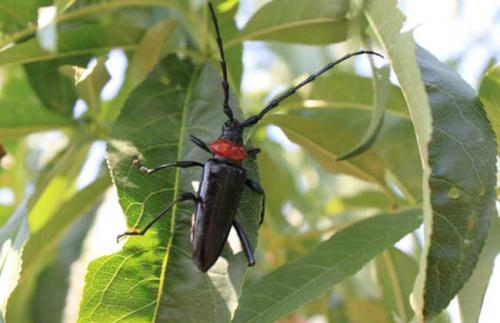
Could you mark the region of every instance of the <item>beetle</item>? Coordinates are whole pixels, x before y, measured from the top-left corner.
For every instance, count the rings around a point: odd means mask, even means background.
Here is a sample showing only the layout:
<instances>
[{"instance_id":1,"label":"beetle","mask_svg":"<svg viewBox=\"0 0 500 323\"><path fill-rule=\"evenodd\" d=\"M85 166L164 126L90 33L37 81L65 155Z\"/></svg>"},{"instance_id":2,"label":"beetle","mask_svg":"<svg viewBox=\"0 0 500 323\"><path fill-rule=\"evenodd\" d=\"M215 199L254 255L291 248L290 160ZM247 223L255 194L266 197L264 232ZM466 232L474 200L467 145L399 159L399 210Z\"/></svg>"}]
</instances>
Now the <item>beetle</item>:
<instances>
[{"instance_id":1,"label":"beetle","mask_svg":"<svg viewBox=\"0 0 500 323\"><path fill-rule=\"evenodd\" d=\"M227 240L231 227L235 228L250 266L255 264L254 254L248 238L243 228L235 218L241 195L245 186L262 196L262 204L259 225L263 223L265 211L265 193L258 181L248 178L247 172L242 165L243 161L258 154L261 150L246 148L243 142L243 132L245 128L255 125L269 112L298 90L338 64L354 56L366 54L384 57L373 51L363 50L345 55L338 60L327 65L298 84L274 99L263 109L259 113L241 121L236 119L229 104L229 98L230 94L227 69L223 41L221 37L218 20L210 0L208 3L220 56L220 66L222 74L222 88L224 97L222 105L223 111L227 117L227 121L223 124L221 136L209 145L200 139L191 135L190 139L193 144L212 155L205 163L194 161L178 161L164 164L154 168L146 168L137 157L132 161L142 173L152 174L163 169L173 167L183 168L196 167L202 168L202 174L197 194L191 193L184 193L178 196L145 227L141 230L134 230L118 235L117 240L127 236L144 235L150 227L169 211L176 203L187 201L194 201L193 223L191 233L193 259L198 269L202 272L208 271L218 259Z\"/></svg>"}]
</instances>

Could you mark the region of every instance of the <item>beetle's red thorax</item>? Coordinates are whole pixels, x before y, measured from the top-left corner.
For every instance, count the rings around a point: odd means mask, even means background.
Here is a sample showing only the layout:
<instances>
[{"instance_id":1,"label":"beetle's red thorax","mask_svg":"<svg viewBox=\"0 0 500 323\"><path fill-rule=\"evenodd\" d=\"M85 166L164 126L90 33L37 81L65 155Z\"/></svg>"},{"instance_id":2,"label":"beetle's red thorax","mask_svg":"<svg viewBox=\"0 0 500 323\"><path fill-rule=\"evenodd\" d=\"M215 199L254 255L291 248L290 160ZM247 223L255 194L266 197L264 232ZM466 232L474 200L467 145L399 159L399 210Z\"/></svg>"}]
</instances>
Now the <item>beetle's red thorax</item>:
<instances>
[{"instance_id":1,"label":"beetle's red thorax","mask_svg":"<svg viewBox=\"0 0 500 323\"><path fill-rule=\"evenodd\" d=\"M244 146L235 143L225 139L220 138L210 144L210 148L214 154L227 158L237 161L242 161L248 158L248 155Z\"/></svg>"}]
</instances>

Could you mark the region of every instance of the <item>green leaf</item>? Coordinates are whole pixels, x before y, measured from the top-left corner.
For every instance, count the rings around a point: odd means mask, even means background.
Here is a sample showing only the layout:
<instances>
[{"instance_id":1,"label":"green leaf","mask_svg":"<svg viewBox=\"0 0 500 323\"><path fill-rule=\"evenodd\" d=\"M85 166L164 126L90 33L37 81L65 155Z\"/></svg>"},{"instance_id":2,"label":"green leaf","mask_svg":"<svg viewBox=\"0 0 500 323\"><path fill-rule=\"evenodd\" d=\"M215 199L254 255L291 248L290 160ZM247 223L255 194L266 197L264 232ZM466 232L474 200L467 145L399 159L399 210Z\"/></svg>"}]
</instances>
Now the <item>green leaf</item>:
<instances>
[{"instance_id":1,"label":"green leaf","mask_svg":"<svg viewBox=\"0 0 500 323\"><path fill-rule=\"evenodd\" d=\"M488 70L484 76L480 86L479 95L492 126L496 134L497 148L500 143L500 64L492 67Z\"/></svg>"},{"instance_id":2,"label":"green leaf","mask_svg":"<svg viewBox=\"0 0 500 323\"><path fill-rule=\"evenodd\" d=\"M236 306L243 273L246 269L246 258L240 250L234 251L226 246L220 259L208 273L202 273L197 270L191 258L191 244L190 239L192 203L184 202L175 207L143 236L129 238L122 251L113 255L97 259L89 266L79 317L80 322L127 319L136 322L166 321L171 322L201 321L206 322L225 322L229 320ZM168 169L154 175L149 175L139 172L131 162L136 154L147 166L152 167L168 161L183 160L206 160L206 153L189 143L188 135L193 134L206 141L217 139L222 124L225 119L221 109L222 97L219 74L210 64L197 65L169 56L161 62L148 78L132 93L125 105L112 133L113 138L108 148L108 160L118 192L122 207L125 211L130 227L142 228L176 196L183 192L193 191L192 182L200 179L200 169ZM245 188L237 216L249 233L252 244L255 245L257 224L260 210L260 197ZM250 169L249 177L256 178L254 161L244 165ZM240 248L235 236L230 235L230 244ZM134 297L124 297L124 292ZM233 108L238 105L232 101Z\"/></svg>"},{"instance_id":3,"label":"green leaf","mask_svg":"<svg viewBox=\"0 0 500 323\"><path fill-rule=\"evenodd\" d=\"M395 248L390 248L375 259L375 264L377 272L377 278L382 291L383 302L389 317L397 316L402 322L410 322L413 316L413 312L409 302L414 282L418 272L418 266L415 260L409 256Z\"/></svg>"},{"instance_id":4,"label":"green leaf","mask_svg":"<svg viewBox=\"0 0 500 323\"><path fill-rule=\"evenodd\" d=\"M164 20L151 27L144 35L134 55L130 64L130 77L132 80L130 85L132 88L142 82L153 69L162 57L163 52L165 45L170 39L177 26L176 22L172 20Z\"/></svg>"},{"instance_id":5,"label":"green leaf","mask_svg":"<svg viewBox=\"0 0 500 323\"><path fill-rule=\"evenodd\" d=\"M351 108L356 109L371 111L373 110L373 98L375 94L373 91L373 81L371 78L361 77L352 74L340 73L337 70L322 76L309 86L311 86L310 94L308 91L301 91L302 98L307 101L307 107ZM399 88L393 85L389 84L389 92L386 104L386 114L394 114L403 117L409 118L404 97ZM288 101L284 102L283 106L297 107L298 103L293 101L295 97L291 97ZM303 106L304 102L300 102L299 106Z\"/></svg>"},{"instance_id":6,"label":"green leaf","mask_svg":"<svg viewBox=\"0 0 500 323\"><path fill-rule=\"evenodd\" d=\"M492 217L496 214L496 146L495 137L476 93L459 75L422 48L418 48L417 57L432 109L433 123L432 139L429 145L429 160L432 171L429 181L433 214L432 230L428 247L423 313L425 319L430 319L444 309L471 276L488 234Z\"/></svg>"},{"instance_id":7,"label":"green leaf","mask_svg":"<svg viewBox=\"0 0 500 323\"><path fill-rule=\"evenodd\" d=\"M337 158L337 161L341 161L355 157L364 152L373 146L382 127L384 118L386 102L388 97L390 86L389 78L390 70L388 66L379 70L373 67L374 75L373 82L374 86L373 111L369 126L361 142L354 148L350 151Z\"/></svg>"},{"instance_id":8,"label":"green leaf","mask_svg":"<svg viewBox=\"0 0 500 323\"><path fill-rule=\"evenodd\" d=\"M7 303L10 295L16 286L18 281L21 270L22 258L21 260L22 249L29 236L29 229L26 216L26 206L22 204L11 217L5 226L0 229L0 321L1 323L5 322L5 318Z\"/></svg>"},{"instance_id":9,"label":"green leaf","mask_svg":"<svg viewBox=\"0 0 500 323\"><path fill-rule=\"evenodd\" d=\"M58 128L69 127L74 125L73 121L49 110L43 107L33 93L29 84L19 68L18 67L5 69L6 78L5 82L0 90L0 139L10 138L23 136L30 133Z\"/></svg>"},{"instance_id":10,"label":"green leaf","mask_svg":"<svg viewBox=\"0 0 500 323\"><path fill-rule=\"evenodd\" d=\"M9 33L14 32L25 26L29 23L33 23L36 19L37 15L37 7L44 5L48 5L52 2L49 0L31 0L27 1L9 0L2 0L1 8L0 13L0 30L4 33Z\"/></svg>"},{"instance_id":11,"label":"green leaf","mask_svg":"<svg viewBox=\"0 0 500 323\"><path fill-rule=\"evenodd\" d=\"M58 52L51 53L41 48L37 40L33 38L27 41L14 46L0 52L0 65L15 64L21 64L49 60L65 57L82 55L91 53L98 54L109 50L118 47L126 49L135 48L142 36L142 30L130 25L124 25L115 23L106 26L102 25L94 24L59 32L58 37Z\"/></svg>"},{"instance_id":12,"label":"green leaf","mask_svg":"<svg viewBox=\"0 0 500 323\"><path fill-rule=\"evenodd\" d=\"M284 265L264 276L254 284L244 287L237 313L232 323L255 322L272 322L290 313L299 306L314 299L337 283L359 271L366 262L385 249L391 246L405 235L414 230L421 224L420 210L409 210L396 214L383 214L359 222L335 234L329 239L323 242L306 256Z\"/></svg>"},{"instance_id":13,"label":"green leaf","mask_svg":"<svg viewBox=\"0 0 500 323\"><path fill-rule=\"evenodd\" d=\"M107 59L106 57L100 57L92 67L88 68L84 68L77 66L71 66L65 65L60 67L59 71L71 79L74 83L77 92L80 98L84 100L92 111L98 111L100 104L100 94L102 89L110 79L110 76L106 68L105 63Z\"/></svg>"},{"instance_id":14,"label":"green leaf","mask_svg":"<svg viewBox=\"0 0 500 323\"><path fill-rule=\"evenodd\" d=\"M406 101L415 132L417 140L422 170L422 193L425 235L428 239L431 230L433 214L430 203L430 193L428 183L430 173L429 160L427 146L431 139L432 125L432 119L428 99L420 77L420 72L416 63L415 44L411 31L400 33L405 19L397 7L397 0L367 0L364 14L376 38L385 51L385 55L389 61L395 73ZM421 262L421 268L414 289L414 303L417 317L421 322L423 319L423 291L425 280L424 274L426 262ZM416 159L412 162L416 163Z\"/></svg>"},{"instance_id":15,"label":"green leaf","mask_svg":"<svg viewBox=\"0 0 500 323\"><path fill-rule=\"evenodd\" d=\"M367 126L371 117L371 112L357 109L349 109L310 108L306 109L292 109L281 115L274 114L263 120L281 127L290 140L300 145L326 170L336 173L345 173L376 184L391 196L390 185L386 180L387 173L392 174L398 187L405 195L408 200L415 202L420 198L421 175L419 166L416 162L418 158L417 148L413 138L411 123L407 118L394 115L387 115L377 141L373 148L354 159L341 162L335 162L338 156L358 143L362 138L362 133Z\"/></svg>"},{"instance_id":16,"label":"green leaf","mask_svg":"<svg viewBox=\"0 0 500 323\"><path fill-rule=\"evenodd\" d=\"M44 168L36 183L35 191L31 196L28 204L29 214L29 222L31 233L34 234L44 227L49 220L54 216L60 205L76 191L76 180L86 159L90 145L90 138L83 133L77 133L71 140L68 146L49 163Z\"/></svg>"},{"instance_id":17,"label":"green leaf","mask_svg":"<svg viewBox=\"0 0 500 323\"><path fill-rule=\"evenodd\" d=\"M458 294L458 299L460 307L462 322L478 322L479 319L484 298L494 267L495 259L500 252L500 217L493 217L492 226L485 244L482 250L476 267L472 275Z\"/></svg>"},{"instance_id":18,"label":"green leaf","mask_svg":"<svg viewBox=\"0 0 500 323\"><path fill-rule=\"evenodd\" d=\"M100 200L104 192L111 184L110 178L105 176L98 179L94 182L77 193L61 205L51 218L44 225L38 232L34 232L24 247L22 258L22 269L18 284L16 288L9 299L7 316L9 321L16 322L37 322L29 316L31 313L25 309L30 308L32 299L38 276L48 262L52 259L57 248L58 244L67 232L71 224L91 210Z\"/></svg>"},{"instance_id":19,"label":"green leaf","mask_svg":"<svg viewBox=\"0 0 500 323\"><path fill-rule=\"evenodd\" d=\"M27 77L34 91L46 108L50 109L69 118L73 117L73 108L77 98L77 94L71 81L59 73L59 67L66 64L86 66L90 56L78 56L73 57L37 62L24 65Z\"/></svg>"},{"instance_id":20,"label":"green leaf","mask_svg":"<svg viewBox=\"0 0 500 323\"><path fill-rule=\"evenodd\" d=\"M346 39L348 20L347 15L349 8L349 1L343 0L318 0L314 1L304 0L275 0L266 4L256 12L237 36L226 43L228 48L245 40L262 40L288 42L310 44L327 44L339 42Z\"/></svg>"}]
</instances>

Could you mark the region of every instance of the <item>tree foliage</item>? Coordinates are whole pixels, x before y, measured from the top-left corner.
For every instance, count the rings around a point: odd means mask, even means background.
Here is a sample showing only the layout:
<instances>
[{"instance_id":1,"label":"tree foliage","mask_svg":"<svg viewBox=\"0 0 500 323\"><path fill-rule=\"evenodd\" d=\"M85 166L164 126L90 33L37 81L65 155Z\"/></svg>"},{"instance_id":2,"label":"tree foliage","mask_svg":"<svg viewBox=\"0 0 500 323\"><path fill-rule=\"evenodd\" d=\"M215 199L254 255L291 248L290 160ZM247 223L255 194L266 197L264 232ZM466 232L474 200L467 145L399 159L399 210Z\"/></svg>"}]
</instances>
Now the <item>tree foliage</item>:
<instances>
[{"instance_id":1,"label":"tree foliage","mask_svg":"<svg viewBox=\"0 0 500 323\"><path fill-rule=\"evenodd\" d=\"M120 214L104 215L110 200L118 200L129 228L142 228L180 193L195 190L201 171L168 169L150 176L138 171L132 161L137 156L149 167L175 160L206 160L209 156L188 141L191 134L209 142L217 138L224 120L217 46L205 1L161 0L5 1L0 6L0 193L11 198L0 202L0 322L118 321L141 322L269 322L321 315L331 321L402 322L449 321L443 310L458 295L462 317L467 323L478 319L495 257L500 252L496 181L497 140L499 132L500 66L490 66L476 92L450 67L416 44L411 32L400 32L405 18L393 0L355 2L346 0L271 0L254 12L240 29L234 19L241 3L237 0L214 0L226 48L231 88L231 105L239 118L251 115L264 106L278 87L249 91L242 87L244 41L263 41L268 53L287 61L287 73L276 69L287 87L340 56L339 48L353 51L361 47L381 52L386 59L369 58L372 77L358 76L347 62L299 91L245 135L245 143L262 149L258 158L245 163L251 178L260 180L267 194L265 223L259 228L260 196L245 189L236 217L245 228L256 251L257 267L249 269L234 231L217 262L208 273L200 273L192 263L190 238L192 203L178 204L143 237L131 237L106 255L90 256L100 219L110 215L117 220L104 233L113 240L120 232ZM114 95L103 96L103 90L117 78L117 69L127 67ZM413 251L393 247L403 237L413 242ZM106 156L95 154L102 142L107 144ZM422 223L424 242L421 246L416 231ZM115 188L114 198L104 192ZM126 60L116 66L116 56ZM390 70L398 82L390 82ZM79 276L74 267L83 267Z\"/></svg>"}]
</instances>

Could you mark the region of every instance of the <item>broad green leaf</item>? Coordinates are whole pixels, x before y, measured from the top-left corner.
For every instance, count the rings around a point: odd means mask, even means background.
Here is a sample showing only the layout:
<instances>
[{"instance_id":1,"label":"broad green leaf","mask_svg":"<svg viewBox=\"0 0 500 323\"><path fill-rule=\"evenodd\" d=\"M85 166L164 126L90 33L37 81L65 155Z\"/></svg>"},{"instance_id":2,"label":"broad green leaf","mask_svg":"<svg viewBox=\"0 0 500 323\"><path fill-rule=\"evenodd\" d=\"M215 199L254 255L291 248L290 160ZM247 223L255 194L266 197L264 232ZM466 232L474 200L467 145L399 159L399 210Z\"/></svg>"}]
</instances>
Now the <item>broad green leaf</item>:
<instances>
[{"instance_id":1,"label":"broad green leaf","mask_svg":"<svg viewBox=\"0 0 500 323\"><path fill-rule=\"evenodd\" d=\"M275 0L266 4L255 13L244 27L241 32L232 39L227 42L227 46L230 47L244 40L266 40L299 43L310 44L328 44L342 41L346 38L348 22L347 14L349 9L349 1L343 0L318 0L314 1L302 0Z\"/></svg>"},{"instance_id":2,"label":"broad green leaf","mask_svg":"<svg viewBox=\"0 0 500 323\"><path fill-rule=\"evenodd\" d=\"M73 81L77 92L80 98L84 100L92 111L98 111L100 104L100 94L102 89L110 79L110 76L105 65L106 59L105 57L100 57L92 67L84 68L77 66L71 66L65 65L60 67L59 71L68 77Z\"/></svg>"},{"instance_id":3,"label":"broad green leaf","mask_svg":"<svg viewBox=\"0 0 500 323\"><path fill-rule=\"evenodd\" d=\"M390 248L384 252L375 259L375 263L377 274L377 278L381 288L383 301L387 312L390 318L397 317L403 322L410 322L414 315L410 303L410 296L414 282L418 272L418 266L415 260L409 256L395 248ZM390 322L395 321L391 319Z\"/></svg>"},{"instance_id":4,"label":"broad green leaf","mask_svg":"<svg viewBox=\"0 0 500 323\"><path fill-rule=\"evenodd\" d=\"M3 70L6 72L6 81L0 89L0 139L19 137L34 132L48 130L56 128L66 128L74 125L73 121L49 110L43 107L33 93L28 82L21 72L19 68L11 68Z\"/></svg>"},{"instance_id":5,"label":"broad green leaf","mask_svg":"<svg viewBox=\"0 0 500 323\"><path fill-rule=\"evenodd\" d=\"M500 143L500 65L496 65L489 69L484 76L480 86L479 95L492 126L496 134L497 148Z\"/></svg>"},{"instance_id":6,"label":"broad green leaf","mask_svg":"<svg viewBox=\"0 0 500 323\"><path fill-rule=\"evenodd\" d=\"M22 64L55 59L72 56L76 56L93 53L102 53L111 49L118 47L126 49L135 48L140 40L142 35L142 30L130 25L123 25L115 23L108 25L103 25L93 24L73 29L65 30L58 33L58 45L59 51L54 53L48 52L40 47L37 40L33 38L25 42L16 45L0 52L0 65L15 64Z\"/></svg>"},{"instance_id":7,"label":"broad green leaf","mask_svg":"<svg viewBox=\"0 0 500 323\"><path fill-rule=\"evenodd\" d=\"M22 269L18 284L16 288L9 299L7 315L8 321L17 322L37 322L31 315L30 311L24 310L31 307L32 299L38 276L48 262L52 259L57 248L58 244L67 232L71 224L79 218L89 212L100 200L104 192L111 184L109 177L104 176L77 193L65 202L61 204L59 208L51 218L37 232L33 232L30 238L24 247L22 258Z\"/></svg>"},{"instance_id":8,"label":"broad green leaf","mask_svg":"<svg viewBox=\"0 0 500 323\"><path fill-rule=\"evenodd\" d=\"M406 118L395 115L387 115L376 144L369 151L351 160L340 162L334 162L341 154L357 144L361 139L371 117L371 111L351 109L308 108L310 109L289 109L287 114L275 114L264 119L268 122L281 127L290 140L300 145L326 170L337 173L345 173L376 184L391 196L390 186L386 179L387 174L392 174L398 187L410 201L417 201L420 197L420 183L421 175L418 160L418 153L414 138L410 121Z\"/></svg>"},{"instance_id":9,"label":"broad green leaf","mask_svg":"<svg viewBox=\"0 0 500 323\"><path fill-rule=\"evenodd\" d=\"M335 234L329 239L323 242L306 256L284 265L264 276L254 284L245 287L243 291L235 318L233 323L254 322L272 322L295 310L298 306L314 299L337 283L359 271L370 259L395 243L405 235L414 230L421 224L420 210L409 210L395 214L382 214L359 222Z\"/></svg>"},{"instance_id":10,"label":"broad green leaf","mask_svg":"<svg viewBox=\"0 0 500 323\"><path fill-rule=\"evenodd\" d=\"M193 191L193 182L200 179L200 169L168 169L154 175L140 173L131 162L136 154L149 167L176 160L206 160L207 154L191 144L187 138L190 133L208 142L216 138L225 119L221 109L222 93L218 71L211 64L196 65L170 56L163 60L149 76L129 97L116 123L108 149L108 162L130 227L142 228L176 196L183 192ZM215 266L207 273L199 273L192 260L190 239L192 203L184 202L175 207L143 236L129 238L120 253L98 259L89 266L79 317L80 322L127 319L136 322L184 322L188 321L221 322L229 321L236 306L243 273L246 268L246 258L240 250L234 251L227 246ZM245 188L237 216L247 230L254 246L260 207L260 197ZM256 178L254 161L245 166L250 166L250 177ZM232 234L229 243L239 249L239 243ZM131 296L123 299L124 292Z\"/></svg>"},{"instance_id":11,"label":"broad green leaf","mask_svg":"<svg viewBox=\"0 0 500 323\"><path fill-rule=\"evenodd\" d=\"M69 118L73 117L73 108L77 99L77 95L74 86L70 80L59 73L59 67L66 64L86 66L90 56L77 56L67 58L57 59L26 64L24 65L27 77L34 91L45 107L65 116Z\"/></svg>"},{"instance_id":12,"label":"broad green leaf","mask_svg":"<svg viewBox=\"0 0 500 323\"><path fill-rule=\"evenodd\" d=\"M476 267L472 275L458 294L458 299L460 306L460 311L462 322L478 322L479 319L484 298L494 267L495 259L500 252L500 217L493 217L492 226L488 235L485 245L482 250Z\"/></svg>"},{"instance_id":13,"label":"broad green leaf","mask_svg":"<svg viewBox=\"0 0 500 323\"><path fill-rule=\"evenodd\" d=\"M390 86L389 77L390 71L389 67L379 69L373 68L374 75L373 80L374 87L373 110L369 126L361 142L349 152L337 158L337 161L341 161L352 158L368 150L375 142L383 124L386 103L389 93Z\"/></svg>"},{"instance_id":14,"label":"broad green leaf","mask_svg":"<svg viewBox=\"0 0 500 323\"><path fill-rule=\"evenodd\" d=\"M476 93L459 75L422 48L418 48L417 53L418 62L428 95L434 121L432 139L429 145L429 161L432 172L429 180L432 208L434 214L430 239L428 246L423 315L425 319L430 319L444 309L471 276L476 264L481 250L486 240L492 217L496 214L496 146L495 137Z\"/></svg>"},{"instance_id":15,"label":"broad green leaf","mask_svg":"<svg viewBox=\"0 0 500 323\"><path fill-rule=\"evenodd\" d=\"M395 73L406 101L409 112L415 131L422 170L422 194L424 222L424 230L426 241L429 241L432 225L433 215L430 203L430 194L428 182L430 174L429 160L427 146L431 139L431 130L432 119L428 99L420 77L420 72L416 63L415 44L411 32L401 33L404 17L398 9L396 0L368 0L364 10L364 14L372 31L383 48L392 68ZM416 313L419 320L423 321L423 299L425 278L423 274L427 267L424 254L422 256L419 273L413 292Z\"/></svg>"}]
</instances>

